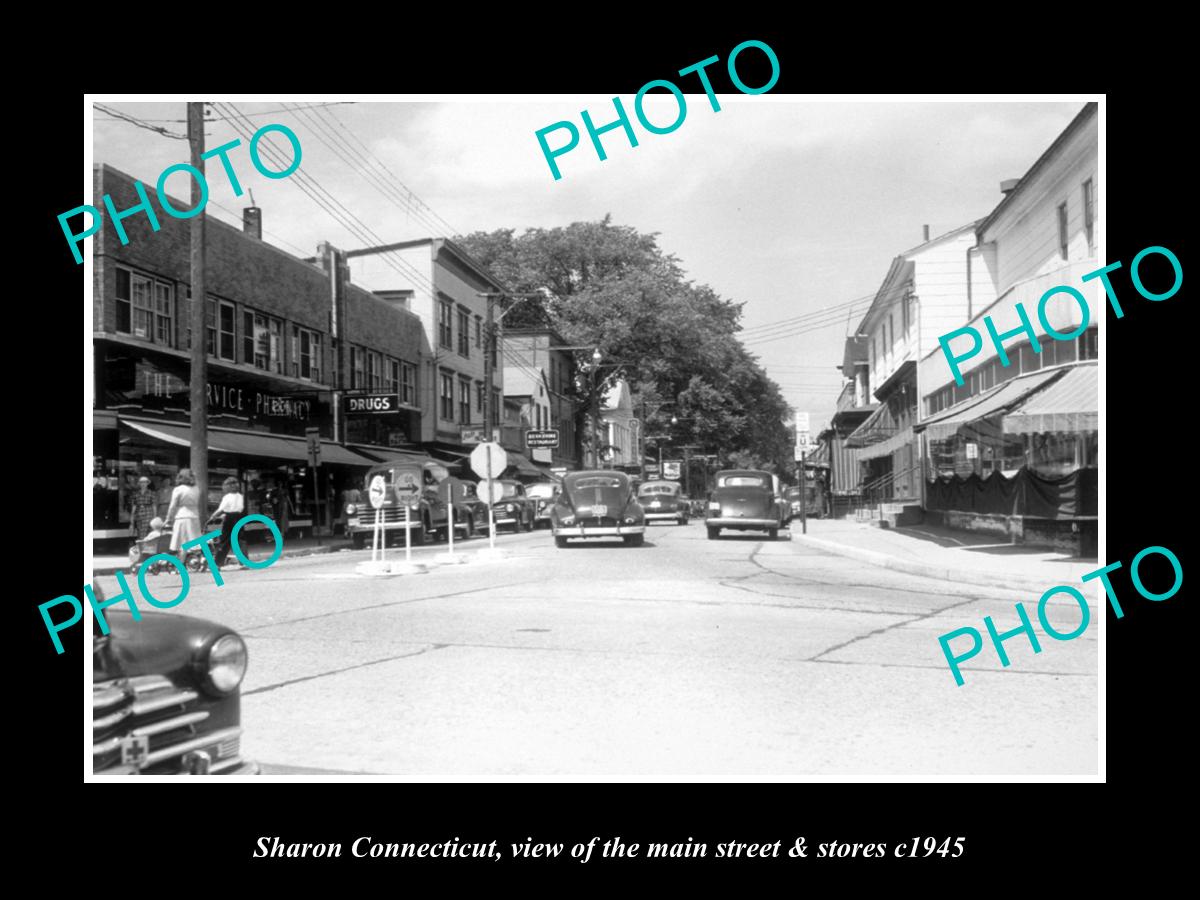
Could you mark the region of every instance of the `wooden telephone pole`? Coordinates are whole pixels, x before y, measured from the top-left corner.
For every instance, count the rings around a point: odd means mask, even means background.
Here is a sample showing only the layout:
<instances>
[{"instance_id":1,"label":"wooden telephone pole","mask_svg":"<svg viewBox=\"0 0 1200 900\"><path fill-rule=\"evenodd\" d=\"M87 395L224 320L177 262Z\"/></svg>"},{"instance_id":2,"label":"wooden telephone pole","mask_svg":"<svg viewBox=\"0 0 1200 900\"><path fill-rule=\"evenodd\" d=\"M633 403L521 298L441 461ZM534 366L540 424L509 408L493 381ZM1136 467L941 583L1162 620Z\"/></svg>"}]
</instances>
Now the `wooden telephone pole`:
<instances>
[{"instance_id":1,"label":"wooden telephone pole","mask_svg":"<svg viewBox=\"0 0 1200 900\"><path fill-rule=\"evenodd\" d=\"M206 213L202 210L190 219L191 344L190 349L190 465L200 491L203 512L207 512L208 496L207 397L207 303L205 284L206 244ZM203 102L188 102L187 107L187 124L192 166L204 177L205 165L203 156L205 145ZM199 208L204 201L200 180L194 178L191 190L192 208Z\"/></svg>"}]
</instances>

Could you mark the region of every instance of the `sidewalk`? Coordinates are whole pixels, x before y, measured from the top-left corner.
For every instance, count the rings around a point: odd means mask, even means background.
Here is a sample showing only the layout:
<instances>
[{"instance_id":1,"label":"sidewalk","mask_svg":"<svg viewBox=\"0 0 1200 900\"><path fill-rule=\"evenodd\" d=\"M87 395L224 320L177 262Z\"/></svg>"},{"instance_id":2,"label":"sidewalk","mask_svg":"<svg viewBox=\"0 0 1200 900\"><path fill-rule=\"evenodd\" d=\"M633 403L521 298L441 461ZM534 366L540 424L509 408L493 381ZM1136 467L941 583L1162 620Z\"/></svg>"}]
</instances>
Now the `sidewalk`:
<instances>
[{"instance_id":1,"label":"sidewalk","mask_svg":"<svg viewBox=\"0 0 1200 900\"><path fill-rule=\"evenodd\" d=\"M1077 586L1081 576L1100 567L1095 558L1081 558L1047 548L1008 543L1001 537L926 525L886 529L841 519L808 520L808 535L803 535L799 519L790 524L792 540L829 552L899 571L949 581L1035 592L1038 596L1051 587L1064 584Z\"/></svg>"},{"instance_id":2,"label":"sidewalk","mask_svg":"<svg viewBox=\"0 0 1200 900\"><path fill-rule=\"evenodd\" d=\"M350 541L341 536L324 536L319 546L315 537L289 537L285 541L281 559L287 559L334 552L352 547ZM128 573L131 565L127 555L101 555L93 558L93 576L110 575L119 570ZM270 543L254 543L244 548L248 554L250 559L255 561L268 558L274 550ZM234 565L238 563L231 551L228 561Z\"/></svg>"}]
</instances>

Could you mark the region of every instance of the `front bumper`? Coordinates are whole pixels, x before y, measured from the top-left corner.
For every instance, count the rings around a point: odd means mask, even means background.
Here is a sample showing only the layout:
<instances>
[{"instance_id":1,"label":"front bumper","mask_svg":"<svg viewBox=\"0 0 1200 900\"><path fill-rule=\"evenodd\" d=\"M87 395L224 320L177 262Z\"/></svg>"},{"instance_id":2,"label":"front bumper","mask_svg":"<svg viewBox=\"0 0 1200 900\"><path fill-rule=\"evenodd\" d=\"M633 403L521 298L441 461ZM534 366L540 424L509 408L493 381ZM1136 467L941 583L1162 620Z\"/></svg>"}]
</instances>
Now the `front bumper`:
<instances>
[{"instance_id":1,"label":"front bumper","mask_svg":"<svg viewBox=\"0 0 1200 900\"><path fill-rule=\"evenodd\" d=\"M739 529L768 529L781 527L777 519L731 517L729 518L708 518L704 521L707 527L717 527Z\"/></svg>"},{"instance_id":2,"label":"front bumper","mask_svg":"<svg viewBox=\"0 0 1200 900\"><path fill-rule=\"evenodd\" d=\"M422 524L420 517L414 516L407 524L403 521L395 522L384 522L380 527L382 531L402 530L419 528ZM347 534L368 533L375 531L375 526L359 524L356 520L352 520L347 523L346 530ZM466 526L460 523L456 523L457 528Z\"/></svg>"},{"instance_id":3,"label":"front bumper","mask_svg":"<svg viewBox=\"0 0 1200 900\"><path fill-rule=\"evenodd\" d=\"M644 534L645 525L633 525L601 526L560 526L553 529L554 537L596 537Z\"/></svg>"},{"instance_id":4,"label":"front bumper","mask_svg":"<svg viewBox=\"0 0 1200 900\"><path fill-rule=\"evenodd\" d=\"M643 517L647 522L663 520L676 520L684 518L688 515L685 511L679 510L680 511L646 512Z\"/></svg>"}]
</instances>

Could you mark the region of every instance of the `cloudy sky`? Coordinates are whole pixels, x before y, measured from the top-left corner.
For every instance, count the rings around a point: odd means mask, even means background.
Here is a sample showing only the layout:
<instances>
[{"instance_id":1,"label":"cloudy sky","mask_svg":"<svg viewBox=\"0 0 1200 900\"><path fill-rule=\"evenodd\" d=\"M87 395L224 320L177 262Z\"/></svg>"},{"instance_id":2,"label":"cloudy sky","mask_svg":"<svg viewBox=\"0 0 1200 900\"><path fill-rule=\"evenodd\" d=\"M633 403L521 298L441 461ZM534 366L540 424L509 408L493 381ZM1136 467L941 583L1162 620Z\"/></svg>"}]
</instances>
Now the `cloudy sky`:
<instances>
[{"instance_id":1,"label":"cloudy sky","mask_svg":"<svg viewBox=\"0 0 1200 900\"><path fill-rule=\"evenodd\" d=\"M241 137L229 160L263 212L266 240L298 255L311 255L323 239L347 249L426 236L505 228L551 227L612 215L615 222L658 234L661 247L678 257L691 278L744 305L745 340L796 409L810 411L815 429L829 419L839 386L843 339L867 305L846 306L878 289L893 256L920 243L925 223L935 236L985 215L1000 201L999 181L1021 176L1083 106L1078 102L992 102L854 103L781 95L719 96L719 113L700 95L687 95L687 117L672 134L651 135L633 119L639 145L631 148L620 128L602 136L608 159L599 161L581 124L580 110L588 109L597 127L614 119L611 96L478 98L451 102L338 102L332 97L223 102L209 110L208 147ZM110 164L153 186L164 167L189 159L187 142L151 131L95 109L92 161ZM248 130L275 122L292 127L304 148L299 177L269 180L255 172L246 147ZM97 100L104 107L177 135L186 134L184 100L151 103L127 97ZM557 159L563 178L554 181L534 132L561 120L572 120L583 134L579 146ZM216 160L209 160L210 215L238 224L247 196L236 197ZM650 122L666 126L679 114L674 98L648 96L645 110ZM306 184L334 211L341 204L362 222L349 229L301 189ZM189 197L187 174L177 173L167 183L174 196ZM547 136L553 148L568 139L565 130ZM833 313L795 320L833 306ZM621 97L632 117L632 97Z\"/></svg>"}]
</instances>

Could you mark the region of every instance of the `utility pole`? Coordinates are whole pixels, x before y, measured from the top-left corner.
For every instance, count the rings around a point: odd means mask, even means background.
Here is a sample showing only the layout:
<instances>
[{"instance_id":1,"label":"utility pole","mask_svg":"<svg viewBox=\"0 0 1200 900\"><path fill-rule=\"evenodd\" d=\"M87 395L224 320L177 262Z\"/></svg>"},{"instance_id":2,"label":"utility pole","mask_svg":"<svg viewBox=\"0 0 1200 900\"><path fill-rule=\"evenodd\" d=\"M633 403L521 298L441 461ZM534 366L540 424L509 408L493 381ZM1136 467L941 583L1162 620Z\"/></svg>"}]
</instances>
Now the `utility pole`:
<instances>
[{"instance_id":1,"label":"utility pole","mask_svg":"<svg viewBox=\"0 0 1200 900\"><path fill-rule=\"evenodd\" d=\"M206 238L205 231L206 214L203 209L205 198L202 187L205 168L204 102L187 102L187 121L191 164L200 174L199 179L193 179L191 191L192 207L201 211L190 219L191 342L190 353L190 465L200 491L202 510L207 515L208 498L207 437L207 300L205 286Z\"/></svg>"},{"instance_id":2,"label":"utility pole","mask_svg":"<svg viewBox=\"0 0 1200 900\"><path fill-rule=\"evenodd\" d=\"M490 294L483 294L486 303L484 354L484 396L483 400L484 438L486 442L491 442L493 438L492 427L492 419L493 415L492 406L494 374L493 358L496 339L494 320L494 305L496 298Z\"/></svg>"}]
</instances>

